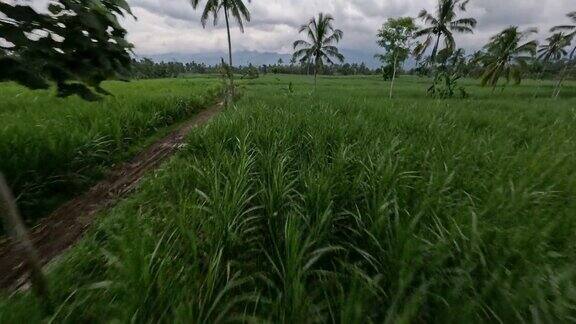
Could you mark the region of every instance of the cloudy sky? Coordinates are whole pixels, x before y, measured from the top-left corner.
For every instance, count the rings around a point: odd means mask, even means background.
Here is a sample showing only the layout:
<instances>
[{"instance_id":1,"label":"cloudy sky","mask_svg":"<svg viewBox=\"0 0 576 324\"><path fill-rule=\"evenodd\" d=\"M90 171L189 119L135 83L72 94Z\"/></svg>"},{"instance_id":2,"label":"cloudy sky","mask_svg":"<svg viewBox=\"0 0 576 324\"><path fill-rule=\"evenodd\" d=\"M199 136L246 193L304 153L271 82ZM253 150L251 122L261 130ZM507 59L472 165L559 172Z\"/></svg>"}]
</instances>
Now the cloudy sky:
<instances>
[{"instance_id":1,"label":"cloudy sky","mask_svg":"<svg viewBox=\"0 0 576 324\"><path fill-rule=\"evenodd\" d=\"M247 24L244 35L235 27L232 34L234 51L253 51L287 53L291 52L290 44L298 37L297 27L319 11L330 13L336 18L336 26L344 31L345 35L340 47L370 53L377 51L375 40L375 32L387 18L401 16L416 16L421 9L433 10L435 0L254 0L248 5L252 14L252 21ZM210 25L204 30L200 24L199 13L192 10L188 0L128 0L138 20L126 19L125 26L129 32L129 40L135 44L137 55L152 55L168 53L195 53L218 52L226 50L226 35L223 23L216 27ZM553 25L566 22L564 15L570 11L576 10L576 0L472 0L467 12L463 15L474 17L478 20L478 26L474 35L458 36L459 46L470 49L477 49L493 34L510 25L519 25L523 27L538 27L541 32L539 37L543 38L548 29Z\"/></svg>"}]
</instances>

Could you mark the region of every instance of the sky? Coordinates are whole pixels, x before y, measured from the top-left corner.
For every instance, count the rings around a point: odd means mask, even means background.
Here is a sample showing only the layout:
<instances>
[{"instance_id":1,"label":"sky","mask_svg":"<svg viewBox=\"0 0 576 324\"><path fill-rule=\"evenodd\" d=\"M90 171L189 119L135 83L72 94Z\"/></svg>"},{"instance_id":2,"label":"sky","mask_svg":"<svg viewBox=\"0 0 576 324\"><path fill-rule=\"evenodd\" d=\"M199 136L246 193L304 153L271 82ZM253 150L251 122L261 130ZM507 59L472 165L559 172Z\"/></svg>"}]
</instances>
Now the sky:
<instances>
[{"instance_id":1,"label":"sky","mask_svg":"<svg viewBox=\"0 0 576 324\"><path fill-rule=\"evenodd\" d=\"M344 31L344 38L339 47L370 53L379 51L375 43L376 30L390 17L407 16L415 17L421 9L433 10L435 0L252 0L248 5L252 15L251 21L247 23L244 35L235 27L232 32L233 45L234 51L249 51L272 52L287 54L291 52L291 43L299 37L297 30L300 25L319 12L331 13L335 18L335 26ZM128 38L135 46L135 53L142 56L169 53L193 53L222 52L226 50L226 34L223 20L215 28L211 23L204 30L199 19L200 12L192 9L188 0L128 0L138 20L126 19L124 24L129 32ZM457 36L458 45L471 51L479 48L494 34L510 25L518 25L522 27L538 27L540 31L539 38L545 38L551 26L566 22L565 14L576 9L576 0L472 0L466 12L461 17L474 17L479 21L474 35Z\"/></svg>"},{"instance_id":2,"label":"sky","mask_svg":"<svg viewBox=\"0 0 576 324\"><path fill-rule=\"evenodd\" d=\"M252 14L252 20L246 23L244 34L235 25L232 31L233 51L252 51L288 54L292 52L291 44L299 38L298 27L320 12L331 13L335 18L334 26L344 31L344 38L340 44L340 48L361 52L371 55L379 51L376 42L376 32L389 17L407 16L416 17L422 8L433 12L437 0L253 0L249 3L245 0ZM188 0L127 0L137 20L125 18L122 23L128 31L128 38L135 46L135 54L139 56L156 55L171 53L192 54L222 52L227 50L225 26L222 19L217 27L210 24L204 29L200 22L200 10L193 10ZM546 38L551 26L569 22L565 16L568 12L576 10L576 0L471 0L467 12L460 17L475 17L478 21L478 25L473 35L456 35L457 45L466 49L470 52L481 48L492 35L511 25L518 25L523 28L538 27L540 31L538 38L542 40ZM6 0L13 2L24 1L35 4L45 4L48 0ZM207 0L201 0L202 6Z\"/></svg>"}]
</instances>

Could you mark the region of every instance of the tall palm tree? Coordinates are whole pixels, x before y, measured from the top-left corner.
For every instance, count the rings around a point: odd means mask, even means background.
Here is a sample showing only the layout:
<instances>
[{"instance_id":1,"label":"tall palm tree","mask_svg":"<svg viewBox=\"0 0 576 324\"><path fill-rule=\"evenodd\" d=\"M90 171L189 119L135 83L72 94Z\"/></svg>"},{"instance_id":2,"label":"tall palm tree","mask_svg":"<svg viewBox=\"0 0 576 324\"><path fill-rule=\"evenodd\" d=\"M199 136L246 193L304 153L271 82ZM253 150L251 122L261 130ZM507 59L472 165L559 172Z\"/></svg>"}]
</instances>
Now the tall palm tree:
<instances>
[{"instance_id":1,"label":"tall palm tree","mask_svg":"<svg viewBox=\"0 0 576 324\"><path fill-rule=\"evenodd\" d=\"M573 23L573 25L562 25L551 28L551 32L555 32L559 31L566 32L566 36L570 41L574 40L575 37L576 39L576 11L567 14L567 16ZM576 52L576 45L572 51L571 51L570 55L570 59L574 58L573 57Z\"/></svg>"},{"instance_id":2,"label":"tall palm tree","mask_svg":"<svg viewBox=\"0 0 576 324\"><path fill-rule=\"evenodd\" d=\"M216 26L221 10L224 14L227 32L228 48L230 73L229 73L232 95L234 95L233 63L232 54L232 48L230 28L230 15L236 20L241 32L244 32L244 21L250 21L250 13L243 0L207 0L201 17L201 22L204 28L205 27L211 15ZM191 4L194 9L198 8L201 0L190 0ZM250 3L252 0L246 0Z\"/></svg>"},{"instance_id":3,"label":"tall palm tree","mask_svg":"<svg viewBox=\"0 0 576 324\"><path fill-rule=\"evenodd\" d=\"M486 53L483 58L484 64L486 69L482 77L482 86L489 85L495 89L501 77L505 77L508 83L511 79L518 85L521 81L522 69L527 66L527 61L536 54L538 43L534 40L523 43L528 36L538 31L535 29L529 29L521 32L517 26L513 26L504 30L491 38L490 42L485 47Z\"/></svg>"},{"instance_id":4,"label":"tall palm tree","mask_svg":"<svg viewBox=\"0 0 576 324\"><path fill-rule=\"evenodd\" d=\"M325 63L334 64L332 57L344 63L344 56L339 51L335 44L339 42L343 37L343 32L333 27L334 18L330 15L321 13L317 17L311 18L308 23L301 26L298 33L305 33L308 40L298 40L294 42L293 47L295 51L293 57L303 63L309 62L313 60L314 74L314 82L316 87L317 81L317 77L319 70Z\"/></svg>"},{"instance_id":5,"label":"tall palm tree","mask_svg":"<svg viewBox=\"0 0 576 324\"><path fill-rule=\"evenodd\" d=\"M561 32L554 34L546 39L547 43L540 46L538 50L538 60L541 60L541 68L538 74L537 79L539 83L537 89L540 90L542 82L542 77L546 71L550 61L553 60L557 61L561 59L567 55L566 47L568 46L570 42L568 38ZM538 92L534 92L534 96L536 96Z\"/></svg>"},{"instance_id":6,"label":"tall palm tree","mask_svg":"<svg viewBox=\"0 0 576 324\"><path fill-rule=\"evenodd\" d=\"M538 58L546 63L551 60L558 60L567 55L566 47L570 44L569 38L561 32L560 33L556 33L549 37L546 44L540 46L538 53L540 54Z\"/></svg>"},{"instance_id":7,"label":"tall palm tree","mask_svg":"<svg viewBox=\"0 0 576 324\"><path fill-rule=\"evenodd\" d=\"M567 14L567 17L574 23L571 25L562 25L551 28L551 32L556 32L558 31L567 32L566 38L569 43L572 43L576 38L576 11ZM554 91L553 97L557 98L560 93L563 81L565 80L566 76L569 71L570 67L573 63L572 61L576 52L576 46L570 51L569 57L569 61L565 65L561 73L560 72L560 77L558 82Z\"/></svg>"},{"instance_id":8,"label":"tall palm tree","mask_svg":"<svg viewBox=\"0 0 576 324\"><path fill-rule=\"evenodd\" d=\"M470 0L438 0L435 16L424 9L419 13L418 17L422 19L428 26L421 29L414 34L415 38L426 37L418 48L419 54L425 52L434 41L435 37L435 43L431 55L431 61L435 61L438 53L441 39L444 38L446 55L443 57L448 57L454 50L456 46L453 33L472 33L478 22L473 18L465 18L457 19L457 11L466 11L466 7Z\"/></svg>"}]
</instances>

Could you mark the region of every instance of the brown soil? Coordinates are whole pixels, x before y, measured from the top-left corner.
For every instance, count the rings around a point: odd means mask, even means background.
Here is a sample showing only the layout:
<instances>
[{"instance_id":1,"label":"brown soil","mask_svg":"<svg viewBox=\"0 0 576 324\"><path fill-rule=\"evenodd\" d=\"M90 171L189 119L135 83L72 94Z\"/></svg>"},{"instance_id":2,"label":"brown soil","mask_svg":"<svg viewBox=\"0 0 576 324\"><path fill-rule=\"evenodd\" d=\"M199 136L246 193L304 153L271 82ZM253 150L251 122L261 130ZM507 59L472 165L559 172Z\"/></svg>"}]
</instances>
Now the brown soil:
<instances>
[{"instance_id":1,"label":"brown soil","mask_svg":"<svg viewBox=\"0 0 576 324\"><path fill-rule=\"evenodd\" d=\"M193 128L204 124L221 111L224 104L220 103L200 112L168 136L156 142L128 162L121 165L113 170L108 178L98 183L84 194L66 203L44 219L30 231L30 237L39 255L41 263L45 265L79 240L94 220L95 215L99 212L114 205L121 198L133 190L145 174L157 167L180 148ZM28 274L22 254L11 239L7 238L0 241L0 289L18 288L27 282Z\"/></svg>"}]
</instances>

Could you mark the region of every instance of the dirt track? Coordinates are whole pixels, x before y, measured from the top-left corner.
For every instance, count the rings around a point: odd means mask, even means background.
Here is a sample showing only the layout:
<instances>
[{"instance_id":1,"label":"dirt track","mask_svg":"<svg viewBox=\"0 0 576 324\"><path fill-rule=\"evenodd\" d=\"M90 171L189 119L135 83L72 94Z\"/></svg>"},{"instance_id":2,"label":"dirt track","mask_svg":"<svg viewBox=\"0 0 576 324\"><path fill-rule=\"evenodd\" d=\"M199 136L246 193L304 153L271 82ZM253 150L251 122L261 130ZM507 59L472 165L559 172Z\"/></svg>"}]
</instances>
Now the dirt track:
<instances>
[{"instance_id":1,"label":"dirt track","mask_svg":"<svg viewBox=\"0 0 576 324\"><path fill-rule=\"evenodd\" d=\"M45 265L79 240L87 229L93 222L95 214L113 205L121 198L134 189L144 175L157 167L176 152L193 128L204 124L221 111L224 104L220 103L200 112L169 135L153 144L130 161L121 165L113 170L108 178L95 185L86 193L66 203L44 219L30 231L30 236L39 254L41 263ZM9 239L1 239L0 244L0 289L16 288L24 284L27 280L28 272L24 265L24 261L15 244Z\"/></svg>"}]
</instances>

